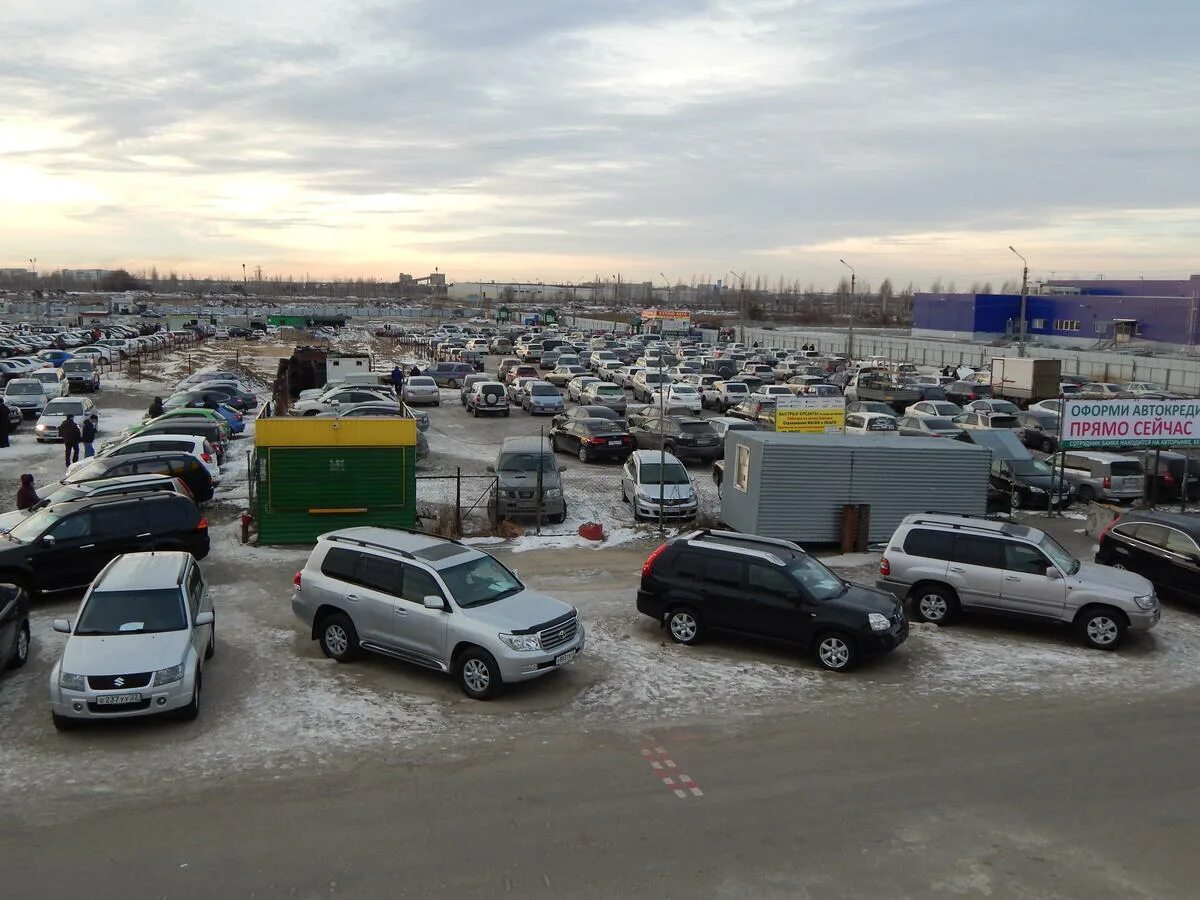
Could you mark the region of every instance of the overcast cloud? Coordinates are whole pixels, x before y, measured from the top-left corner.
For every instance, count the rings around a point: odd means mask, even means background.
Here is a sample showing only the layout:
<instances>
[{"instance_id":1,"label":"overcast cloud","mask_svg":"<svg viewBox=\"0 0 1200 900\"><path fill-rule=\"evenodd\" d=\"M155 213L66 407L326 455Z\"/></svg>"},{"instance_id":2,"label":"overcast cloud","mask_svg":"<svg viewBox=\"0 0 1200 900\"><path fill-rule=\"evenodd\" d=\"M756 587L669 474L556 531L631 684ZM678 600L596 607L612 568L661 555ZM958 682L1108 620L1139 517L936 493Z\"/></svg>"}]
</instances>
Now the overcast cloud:
<instances>
[{"instance_id":1,"label":"overcast cloud","mask_svg":"<svg viewBox=\"0 0 1200 900\"><path fill-rule=\"evenodd\" d=\"M1003 280L1019 273L1009 243L1029 256L1034 274L1184 277L1200 268L1194 252L1200 235L1200 64L1194 46L1200 8L1177 2L917 0L727 0L518 0L489 4L463 0L361 3L132 0L46 3L8 0L0 11L6 51L0 69L1 267L38 257L39 267L150 266L198 274L230 274L260 264L266 272L381 276L441 269L455 279L577 279L621 273L632 280L719 278L729 269L832 286L844 255L868 281Z\"/></svg>"}]
</instances>

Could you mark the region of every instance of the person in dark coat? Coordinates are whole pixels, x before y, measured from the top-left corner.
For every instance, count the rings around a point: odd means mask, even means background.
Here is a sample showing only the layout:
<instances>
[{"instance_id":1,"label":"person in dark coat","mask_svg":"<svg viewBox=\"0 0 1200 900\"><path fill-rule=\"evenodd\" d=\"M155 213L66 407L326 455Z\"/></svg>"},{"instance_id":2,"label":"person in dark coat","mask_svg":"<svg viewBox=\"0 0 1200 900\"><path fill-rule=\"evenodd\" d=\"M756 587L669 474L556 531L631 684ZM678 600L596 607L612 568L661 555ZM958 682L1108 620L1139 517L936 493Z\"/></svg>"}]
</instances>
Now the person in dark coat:
<instances>
[{"instance_id":1,"label":"person in dark coat","mask_svg":"<svg viewBox=\"0 0 1200 900\"><path fill-rule=\"evenodd\" d=\"M95 455L94 443L97 432L98 424L98 418L96 414L92 414L85 419L81 432L81 437L83 445L83 457L86 459Z\"/></svg>"},{"instance_id":2,"label":"person in dark coat","mask_svg":"<svg viewBox=\"0 0 1200 900\"><path fill-rule=\"evenodd\" d=\"M156 418L162 416L164 412L163 402L161 398L156 396L151 403L148 410L148 413L151 418Z\"/></svg>"},{"instance_id":3,"label":"person in dark coat","mask_svg":"<svg viewBox=\"0 0 1200 900\"><path fill-rule=\"evenodd\" d=\"M420 376L421 372L420 368L416 365L414 365L410 373L410 376Z\"/></svg>"},{"instance_id":4,"label":"person in dark coat","mask_svg":"<svg viewBox=\"0 0 1200 900\"><path fill-rule=\"evenodd\" d=\"M400 366L396 364L391 373L391 382L398 396L402 390L404 379L404 373Z\"/></svg>"},{"instance_id":5,"label":"person in dark coat","mask_svg":"<svg viewBox=\"0 0 1200 900\"><path fill-rule=\"evenodd\" d=\"M9 409L2 399L0 399L0 448L5 448L9 447L9 433L10 429L9 416Z\"/></svg>"},{"instance_id":6,"label":"person in dark coat","mask_svg":"<svg viewBox=\"0 0 1200 900\"><path fill-rule=\"evenodd\" d=\"M20 476L20 485L17 494L17 510L24 510L29 509L39 502L39 498L34 487L34 475L27 473Z\"/></svg>"},{"instance_id":7,"label":"person in dark coat","mask_svg":"<svg viewBox=\"0 0 1200 900\"><path fill-rule=\"evenodd\" d=\"M74 462L78 461L82 436L79 426L75 423L73 415L67 414L65 421L58 427L58 434L64 445L65 464L69 467Z\"/></svg>"}]
</instances>

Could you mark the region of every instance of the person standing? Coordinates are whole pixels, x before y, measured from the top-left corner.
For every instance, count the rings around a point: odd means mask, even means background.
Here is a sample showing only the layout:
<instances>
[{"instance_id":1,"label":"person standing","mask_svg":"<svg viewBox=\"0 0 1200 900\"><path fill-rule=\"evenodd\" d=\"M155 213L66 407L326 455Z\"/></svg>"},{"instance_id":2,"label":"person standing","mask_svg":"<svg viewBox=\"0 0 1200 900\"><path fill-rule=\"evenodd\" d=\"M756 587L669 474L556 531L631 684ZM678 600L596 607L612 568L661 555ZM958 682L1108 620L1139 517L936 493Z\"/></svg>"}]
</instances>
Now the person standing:
<instances>
[{"instance_id":1,"label":"person standing","mask_svg":"<svg viewBox=\"0 0 1200 900\"><path fill-rule=\"evenodd\" d=\"M98 427L98 419L97 415L93 413L85 420L81 430L81 437L83 445L83 456L85 459L95 456L94 443Z\"/></svg>"},{"instance_id":2,"label":"person standing","mask_svg":"<svg viewBox=\"0 0 1200 900\"><path fill-rule=\"evenodd\" d=\"M75 423L73 415L68 414L64 422L59 426L58 433L64 444L64 453L65 463L68 468L74 462L78 462L79 458L80 444L82 436L79 426Z\"/></svg>"},{"instance_id":3,"label":"person standing","mask_svg":"<svg viewBox=\"0 0 1200 900\"><path fill-rule=\"evenodd\" d=\"M404 379L404 373L399 365L395 365L391 373L391 382L397 397L401 397Z\"/></svg>"},{"instance_id":4,"label":"person standing","mask_svg":"<svg viewBox=\"0 0 1200 900\"><path fill-rule=\"evenodd\" d=\"M9 409L2 399L0 399L0 448L5 448L9 447L9 433L10 429L9 416Z\"/></svg>"},{"instance_id":5,"label":"person standing","mask_svg":"<svg viewBox=\"0 0 1200 900\"><path fill-rule=\"evenodd\" d=\"M39 502L39 498L34 487L34 475L27 473L20 476L20 485L17 494L17 510L24 510L29 509Z\"/></svg>"},{"instance_id":6,"label":"person standing","mask_svg":"<svg viewBox=\"0 0 1200 900\"><path fill-rule=\"evenodd\" d=\"M149 407L148 412L150 418L157 418L163 415L164 411L163 402L161 398L156 396L151 403Z\"/></svg>"}]
</instances>

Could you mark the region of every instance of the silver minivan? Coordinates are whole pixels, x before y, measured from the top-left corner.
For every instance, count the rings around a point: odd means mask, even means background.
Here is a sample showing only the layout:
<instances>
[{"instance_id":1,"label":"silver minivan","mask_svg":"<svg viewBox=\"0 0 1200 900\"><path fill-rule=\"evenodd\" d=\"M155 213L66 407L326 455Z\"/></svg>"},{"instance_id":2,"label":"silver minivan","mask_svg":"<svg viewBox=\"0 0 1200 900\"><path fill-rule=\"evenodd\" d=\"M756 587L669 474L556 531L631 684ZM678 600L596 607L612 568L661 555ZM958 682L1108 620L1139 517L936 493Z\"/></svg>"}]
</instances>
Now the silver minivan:
<instances>
[{"instance_id":1,"label":"silver minivan","mask_svg":"<svg viewBox=\"0 0 1200 900\"><path fill-rule=\"evenodd\" d=\"M1056 469L1062 468L1066 479L1075 489L1079 500L1086 503L1098 500L1121 501L1135 501L1142 498L1144 490L1144 470L1140 460L1110 452L1072 450L1061 451L1045 460Z\"/></svg>"},{"instance_id":2,"label":"silver minivan","mask_svg":"<svg viewBox=\"0 0 1200 900\"><path fill-rule=\"evenodd\" d=\"M561 475L566 470L559 466L548 439L535 437L509 437L503 441L494 466L488 466L487 472L497 475L494 505L496 518L530 517L543 516L552 524L560 524L566 520L566 506Z\"/></svg>"}]
</instances>

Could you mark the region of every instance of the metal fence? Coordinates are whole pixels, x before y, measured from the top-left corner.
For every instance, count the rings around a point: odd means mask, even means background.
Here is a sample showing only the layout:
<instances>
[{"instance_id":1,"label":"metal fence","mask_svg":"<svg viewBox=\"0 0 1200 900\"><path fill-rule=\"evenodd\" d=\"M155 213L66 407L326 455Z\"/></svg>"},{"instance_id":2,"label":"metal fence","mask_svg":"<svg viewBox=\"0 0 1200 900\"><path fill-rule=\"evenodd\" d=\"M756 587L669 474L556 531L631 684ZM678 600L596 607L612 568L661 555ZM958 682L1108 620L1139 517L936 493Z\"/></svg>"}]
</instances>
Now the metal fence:
<instances>
[{"instance_id":1,"label":"metal fence","mask_svg":"<svg viewBox=\"0 0 1200 900\"><path fill-rule=\"evenodd\" d=\"M422 529L455 538L468 534L491 534L497 527L494 497L497 481L495 475L464 473L459 468L454 475L416 475L416 517Z\"/></svg>"}]
</instances>

